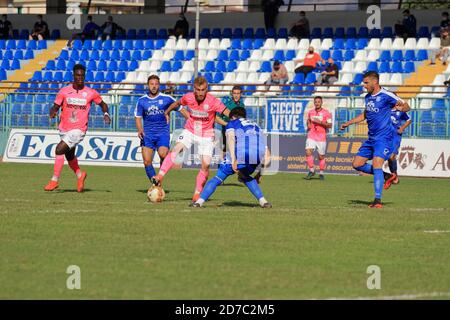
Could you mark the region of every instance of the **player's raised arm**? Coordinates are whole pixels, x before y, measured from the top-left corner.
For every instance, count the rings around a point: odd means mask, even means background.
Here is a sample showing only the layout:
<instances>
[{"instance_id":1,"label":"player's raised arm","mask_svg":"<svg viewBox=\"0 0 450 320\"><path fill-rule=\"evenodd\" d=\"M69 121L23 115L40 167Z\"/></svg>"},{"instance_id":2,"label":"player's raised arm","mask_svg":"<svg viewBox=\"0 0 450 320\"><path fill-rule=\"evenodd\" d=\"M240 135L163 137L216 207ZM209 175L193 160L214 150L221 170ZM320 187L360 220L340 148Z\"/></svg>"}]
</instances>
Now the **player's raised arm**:
<instances>
[{"instance_id":1,"label":"player's raised arm","mask_svg":"<svg viewBox=\"0 0 450 320\"><path fill-rule=\"evenodd\" d=\"M341 125L340 130L343 130L349 126L363 121L366 119L366 113L365 111L356 117L348 121Z\"/></svg>"},{"instance_id":2,"label":"player's raised arm","mask_svg":"<svg viewBox=\"0 0 450 320\"><path fill-rule=\"evenodd\" d=\"M181 102L181 100L176 100L178 101L173 102L166 110L164 113L165 116L168 123L169 123L170 119L170 112L178 108L182 105ZM183 114L182 112L183 116L186 116Z\"/></svg>"},{"instance_id":3,"label":"player's raised arm","mask_svg":"<svg viewBox=\"0 0 450 320\"><path fill-rule=\"evenodd\" d=\"M406 121L398 130L398 134L402 134L407 127L412 123L412 120L410 119Z\"/></svg>"}]
</instances>

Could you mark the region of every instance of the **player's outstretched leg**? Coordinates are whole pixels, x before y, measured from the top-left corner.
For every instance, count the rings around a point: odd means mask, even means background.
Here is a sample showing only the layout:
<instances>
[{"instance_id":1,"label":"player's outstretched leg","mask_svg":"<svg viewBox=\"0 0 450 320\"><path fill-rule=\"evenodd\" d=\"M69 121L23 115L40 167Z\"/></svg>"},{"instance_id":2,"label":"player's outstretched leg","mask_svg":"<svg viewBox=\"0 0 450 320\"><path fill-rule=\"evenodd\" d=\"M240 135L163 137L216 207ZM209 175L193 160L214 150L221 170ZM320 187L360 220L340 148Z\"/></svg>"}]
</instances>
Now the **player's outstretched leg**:
<instances>
[{"instance_id":1,"label":"player's outstretched leg","mask_svg":"<svg viewBox=\"0 0 450 320\"><path fill-rule=\"evenodd\" d=\"M198 175L197 173L196 181L196 185L194 194L192 200L192 202L196 202L200 197L200 195L203 189L208 178L209 172L209 170L204 170L203 168L201 169L200 169Z\"/></svg>"},{"instance_id":2,"label":"player's outstretched leg","mask_svg":"<svg viewBox=\"0 0 450 320\"><path fill-rule=\"evenodd\" d=\"M78 164L78 161L76 156L75 155L75 148L71 148L65 155L68 162L69 166L75 174L77 178L77 192L83 192L84 190L85 181L87 176L87 172L82 172Z\"/></svg>"},{"instance_id":3,"label":"player's outstretched leg","mask_svg":"<svg viewBox=\"0 0 450 320\"><path fill-rule=\"evenodd\" d=\"M326 165L325 156L320 156L319 161L319 166L320 170L319 175L320 180L324 180L325 176L324 178L324 171L326 167Z\"/></svg>"},{"instance_id":4,"label":"player's outstretched leg","mask_svg":"<svg viewBox=\"0 0 450 320\"><path fill-rule=\"evenodd\" d=\"M183 151L185 147L182 143L177 143L174 147L172 151L168 153L161 165L159 171L157 175L152 177L151 180L152 184L156 186L160 186L165 175L168 173L175 163L175 160L179 153Z\"/></svg>"},{"instance_id":5,"label":"player's outstretched leg","mask_svg":"<svg viewBox=\"0 0 450 320\"><path fill-rule=\"evenodd\" d=\"M52 191L59 187L58 181L64 164L64 160L65 155L70 149L67 144L63 141L60 141L56 148L55 155L54 172L52 178L44 188L45 191Z\"/></svg>"},{"instance_id":6,"label":"player's outstretched leg","mask_svg":"<svg viewBox=\"0 0 450 320\"><path fill-rule=\"evenodd\" d=\"M215 176L215 177L208 181L203 189L203 190L196 201L191 203L190 206L196 207L200 207L203 206L204 202L208 200L213 193L214 193L216 189L223 181L221 177L217 176Z\"/></svg>"},{"instance_id":7,"label":"player's outstretched leg","mask_svg":"<svg viewBox=\"0 0 450 320\"><path fill-rule=\"evenodd\" d=\"M311 154L307 154L306 158L308 167L309 169L308 175L304 178L307 180L309 180L315 175L314 164L314 156Z\"/></svg>"},{"instance_id":8,"label":"player's outstretched leg","mask_svg":"<svg viewBox=\"0 0 450 320\"><path fill-rule=\"evenodd\" d=\"M260 206L263 208L271 208L272 206L264 197L262 191L259 186L256 180L255 179L250 177L250 179L246 179L245 184L250 191L253 195L258 201Z\"/></svg>"},{"instance_id":9,"label":"player's outstretched leg","mask_svg":"<svg viewBox=\"0 0 450 320\"><path fill-rule=\"evenodd\" d=\"M388 179L387 178L384 185L384 189L389 189L391 185L392 184L396 184L398 183L397 166L397 161L395 157L393 157L388 160L389 168L391 172Z\"/></svg>"}]
</instances>

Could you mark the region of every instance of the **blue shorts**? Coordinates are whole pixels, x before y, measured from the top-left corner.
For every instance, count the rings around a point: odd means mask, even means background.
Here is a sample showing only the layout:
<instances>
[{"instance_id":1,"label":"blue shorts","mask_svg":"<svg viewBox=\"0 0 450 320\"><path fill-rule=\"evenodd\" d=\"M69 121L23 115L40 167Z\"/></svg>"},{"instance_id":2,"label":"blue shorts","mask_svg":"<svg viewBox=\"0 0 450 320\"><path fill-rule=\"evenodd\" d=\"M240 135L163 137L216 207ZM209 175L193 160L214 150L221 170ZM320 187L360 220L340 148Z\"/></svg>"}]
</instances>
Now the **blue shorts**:
<instances>
[{"instance_id":1,"label":"blue shorts","mask_svg":"<svg viewBox=\"0 0 450 320\"><path fill-rule=\"evenodd\" d=\"M159 149L161 147L165 147L169 148L170 146L170 134L161 134L155 135L157 134L152 134L144 133L144 139L141 139L141 147L146 147L155 150Z\"/></svg>"},{"instance_id":2,"label":"blue shorts","mask_svg":"<svg viewBox=\"0 0 450 320\"><path fill-rule=\"evenodd\" d=\"M254 179L250 176L255 170L258 166L257 164L238 164L238 169L239 173L238 174L239 176L244 182L253 180ZM225 179L229 176L234 174L235 173L232 168L232 164L223 163L219 165L217 174L216 175L221 181L225 181Z\"/></svg>"},{"instance_id":3,"label":"blue shorts","mask_svg":"<svg viewBox=\"0 0 450 320\"><path fill-rule=\"evenodd\" d=\"M358 151L357 155L365 158L372 159L375 157L379 157L385 159L383 160L388 160L391 155L393 151L393 140L377 140L377 141L368 139L370 140L365 141Z\"/></svg>"},{"instance_id":4,"label":"blue shorts","mask_svg":"<svg viewBox=\"0 0 450 320\"><path fill-rule=\"evenodd\" d=\"M392 154L398 155L399 149L401 145L402 137L403 136L399 134L395 134L394 136L393 143L393 150Z\"/></svg>"}]
</instances>

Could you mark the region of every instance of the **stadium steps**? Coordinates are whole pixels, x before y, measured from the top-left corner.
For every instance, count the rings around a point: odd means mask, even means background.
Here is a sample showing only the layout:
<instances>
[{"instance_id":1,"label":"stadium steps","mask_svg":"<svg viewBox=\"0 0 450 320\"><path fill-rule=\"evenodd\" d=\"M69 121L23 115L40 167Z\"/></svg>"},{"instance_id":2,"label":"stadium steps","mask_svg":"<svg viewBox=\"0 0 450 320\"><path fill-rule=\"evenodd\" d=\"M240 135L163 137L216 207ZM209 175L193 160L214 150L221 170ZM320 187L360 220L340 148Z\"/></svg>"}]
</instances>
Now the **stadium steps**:
<instances>
[{"instance_id":1,"label":"stadium steps","mask_svg":"<svg viewBox=\"0 0 450 320\"><path fill-rule=\"evenodd\" d=\"M397 94L402 98L413 98L417 96L420 92L422 86L430 85L438 74L442 74L446 70L447 66L442 65L438 59L437 63L434 65L430 65L431 60L428 60L422 65L418 67L416 72L411 74L411 76L404 81L403 85L410 85L414 87L405 87L397 89Z\"/></svg>"},{"instance_id":2,"label":"stadium steps","mask_svg":"<svg viewBox=\"0 0 450 320\"><path fill-rule=\"evenodd\" d=\"M5 81L23 82L27 82L31 78L35 71L39 71L43 69L46 65L48 61L57 58L60 54L62 50L67 44L67 40L57 40L45 50L36 55L34 59L30 60L19 69L10 75ZM10 93L19 88L19 83L11 84L4 83L1 87L10 87L3 92Z\"/></svg>"}]
</instances>

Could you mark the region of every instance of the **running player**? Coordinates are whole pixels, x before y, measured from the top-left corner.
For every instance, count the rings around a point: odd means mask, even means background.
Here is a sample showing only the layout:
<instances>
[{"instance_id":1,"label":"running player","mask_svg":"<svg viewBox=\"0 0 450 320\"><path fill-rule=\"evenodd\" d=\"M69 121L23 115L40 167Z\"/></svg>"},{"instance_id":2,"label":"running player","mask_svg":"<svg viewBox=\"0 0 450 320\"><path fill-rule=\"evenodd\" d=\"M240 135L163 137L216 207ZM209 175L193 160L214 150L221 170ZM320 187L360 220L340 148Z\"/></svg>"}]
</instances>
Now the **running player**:
<instances>
[{"instance_id":1,"label":"running player","mask_svg":"<svg viewBox=\"0 0 450 320\"><path fill-rule=\"evenodd\" d=\"M201 168L197 176L195 191L192 200L194 203L198 199L204 185L207 181L215 143L215 136L214 127L216 112L229 117L229 111L220 100L208 93L208 84L205 78L200 76L194 80L194 92L183 95L181 99L173 103L165 112L167 119L171 111L182 106L184 107L179 111L188 118L184 129L178 138L179 139L162 164L158 174L152 179L153 185L160 185L163 178L173 166L175 158L179 154L185 150L189 150L192 144L197 145L201 163ZM184 106L188 107L190 111L187 111Z\"/></svg>"},{"instance_id":2,"label":"running player","mask_svg":"<svg viewBox=\"0 0 450 320\"><path fill-rule=\"evenodd\" d=\"M160 78L156 75L150 75L147 81L149 93L141 97L136 104L135 113L136 127L138 132L138 136L141 140L143 162L147 176L150 180L156 173L152 164L155 149L157 151L162 163L169 150L170 142L170 127L164 113L175 100L172 96L160 93Z\"/></svg>"},{"instance_id":3,"label":"running player","mask_svg":"<svg viewBox=\"0 0 450 320\"><path fill-rule=\"evenodd\" d=\"M191 205L194 207L201 207L215 191L217 187L229 176L237 173L240 179L248 188L258 201L262 208L271 208L272 206L264 197L262 192L256 180L251 175L263 160L265 155L266 142L262 131L256 123L246 119L246 110L240 106L230 111L230 116L231 121L227 124L226 131L228 152L225 161L220 165L216 176L207 183L198 200Z\"/></svg>"},{"instance_id":4,"label":"running player","mask_svg":"<svg viewBox=\"0 0 450 320\"><path fill-rule=\"evenodd\" d=\"M381 198L382 194L384 179L383 171L382 167L385 160L389 158L393 151L393 142L395 131L394 125L391 120L391 109L395 108L397 110L406 112L410 109L409 105L393 93L379 86L379 74L373 71L369 71L364 74L363 79L364 87L368 93L365 97L365 111L360 115L341 125L341 131L353 124L361 122L367 119L368 129L368 139L360 148L353 161L353 167L359 171L374 175L374 182L375 200L368 206L371 208L382 208ZM367 163L368 159L372 159L372 165Z\"/></svg>"},{"instance_id":5,"label":"running player","mask_svg":"<svg viewBox=\"0 0 450 320\"><path fill-rule=\"evenodd\" d=\"M84 189L85 180L87 176L86 172L80 170L75 152L76 146L83 140L87 130L89 113L92 101L101 106L103 113L104 121L108 124L112 121L108 113L108 107L97 91L84 85L86 69L82 64L76 64L73 68L73 74L74 80L72 84L61 89L57 95L53 106L50 110L50 118L55 118L61 107L61 111L59 129L61 140L57 146L55 152L56 156L53 176L49 182L44 188L47 191L55 190L59 186L58 182L64 163L64 157L66 158L70 167L75 173L77 177L77 191L81 193Z\"/></svg>"},{"instance_id":6,"label":"running player","mask_svg":"<svg viewBox=\"0 0 450 320\"><path fill-rule=\"evenodd\" d=\"M317 149L319 156L319 170L320 168L319 176L320 180L324 180L324 176L323 173L326 167L325 157L326 147L326 139L327 129L332 128L332 117L330 113L327 109L322 108L323 101L322 97L318 96L314 98L314 107L316 108L310 110L307 115L307 125L308 131L306 143L306 154L307 164L309 168L309 172L305 179L310 180L315 174L313 152Z\"/></svg>"},{"instance_id":7,"label":"running player","mask_svg":"<svg viewBox=\"0 0 450 320\"><path fill-rule=\"evenodd\" d=\"M396 133L394 135L394 151L388 161L389 168L391 172L391 174L386 180L384 185L384 189L388 189L392 184L398 184L399 182L397 171L397 157L400 146L401 145L402 135L404 131L412 122L410 118L406 112L402 112L394 108L391 112L391 119L396 129Z\"/></svg>"}]
</instances>

